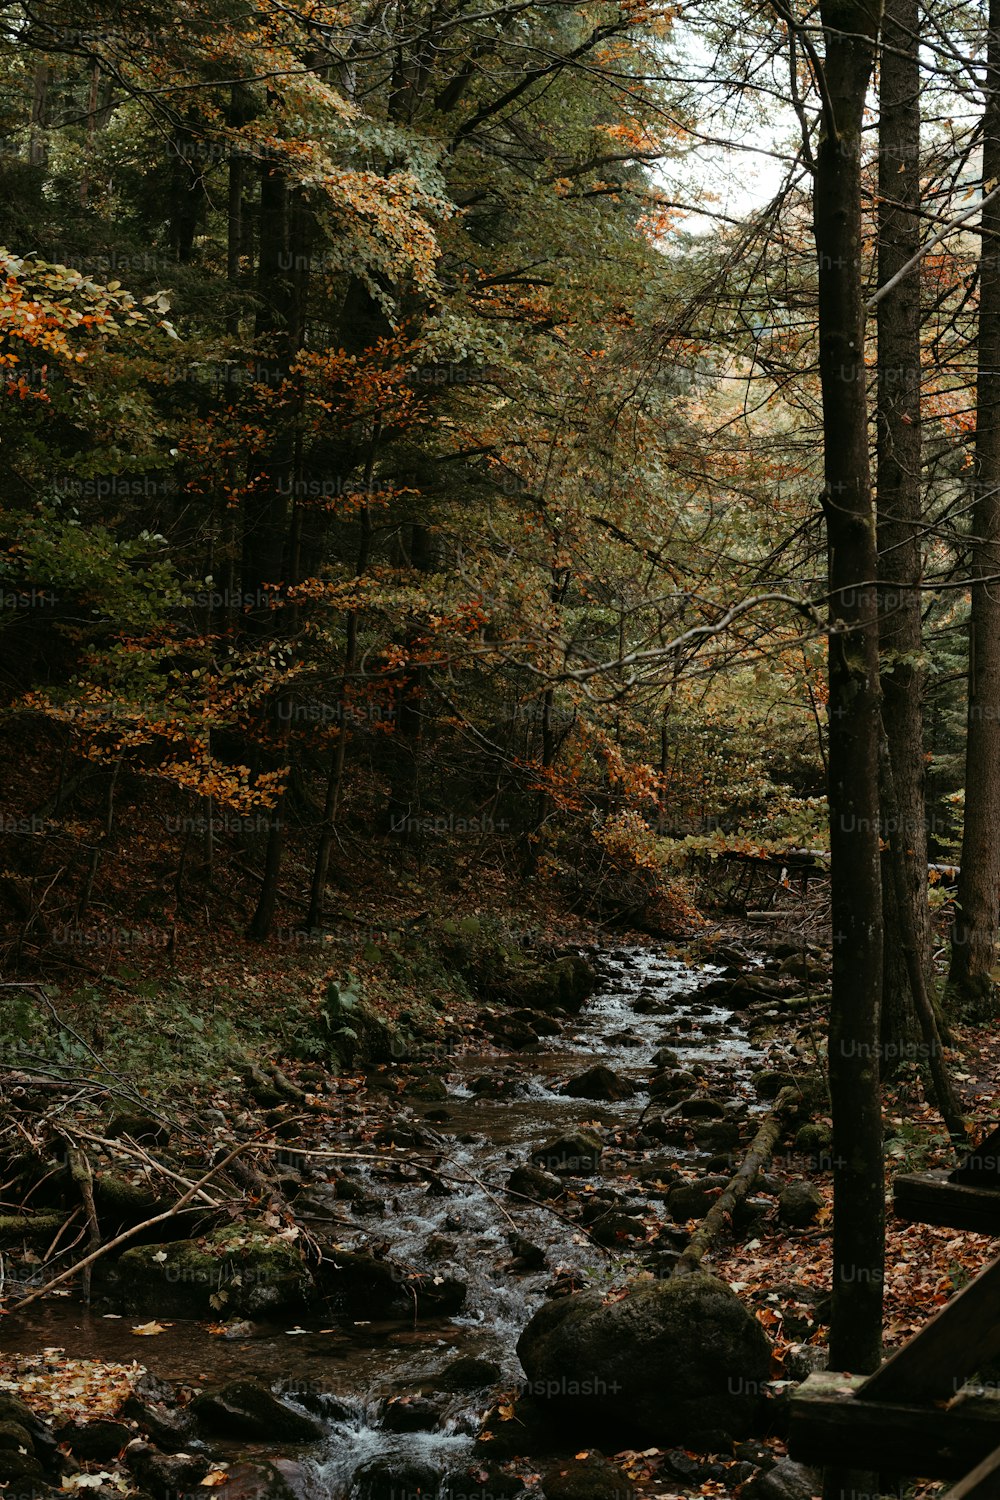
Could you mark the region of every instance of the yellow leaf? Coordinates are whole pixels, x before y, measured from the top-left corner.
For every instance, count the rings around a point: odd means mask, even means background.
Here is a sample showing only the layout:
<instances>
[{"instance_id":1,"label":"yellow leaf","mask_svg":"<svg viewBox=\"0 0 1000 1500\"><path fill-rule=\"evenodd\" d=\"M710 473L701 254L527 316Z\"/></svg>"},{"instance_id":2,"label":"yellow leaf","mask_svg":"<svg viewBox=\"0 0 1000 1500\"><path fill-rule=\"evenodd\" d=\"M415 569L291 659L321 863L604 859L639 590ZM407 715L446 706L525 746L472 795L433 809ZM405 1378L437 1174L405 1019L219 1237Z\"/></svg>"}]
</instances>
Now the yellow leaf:
<instances>
[{"instance_id":1,"label":"yellow leaf","mask_svg":"<svg viewBox=\"0 0 1000 1500\"><path fill-rule=\"evenodd\" d=\"M131 1330L134 1335L145 1336L152 1336L162 1333L165 1329L172 1325L164 1325L155 1321L144 1324L135 1326Z\"/></svg>"}]
</instances>

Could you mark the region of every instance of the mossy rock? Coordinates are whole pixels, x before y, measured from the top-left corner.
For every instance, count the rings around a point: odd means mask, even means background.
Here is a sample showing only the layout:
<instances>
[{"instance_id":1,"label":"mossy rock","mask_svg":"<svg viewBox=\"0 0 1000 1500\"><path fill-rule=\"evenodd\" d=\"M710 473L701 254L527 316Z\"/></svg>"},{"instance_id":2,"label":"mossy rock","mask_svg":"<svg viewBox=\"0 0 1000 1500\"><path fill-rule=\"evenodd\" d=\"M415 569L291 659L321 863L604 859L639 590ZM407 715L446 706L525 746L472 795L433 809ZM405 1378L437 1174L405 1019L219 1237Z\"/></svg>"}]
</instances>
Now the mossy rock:
<instances>
[{"instance_id":1,"label":"mossy rock","mask_svg":"<svg viewBox=\"0 0 1000 1500\"><path fill-rule=\"evenodd\" d=\"M517 1352L527 1377L526 1392L539 1400L575 1435L591 1440L600 1428L629 1446L641 1444L728 1447L730 1439L747 1434L760 1417L761 1399L770 1376L770 1345L758 1321L724 1282L702 1272L655 1283L635 1281L622 1300L606 1304L598 1291L585 1292L549 1301L537 1311L518 1340Z\"/></svg>"},{"instance_id":2,"label":"mossy rock","mask_svg":"<svg viewBox=\"0 0 1000 1500\"><path fill-rule=\"evenodd\" d=\"M779 1197L779 1215L783 1223L793 1227L807 1227L815 1223L824 1206L824 1198L818 1188L809 1182L794 1182L784 1188Z\"/></svg>"},{"instance_id":3,"label":"mossy rock","mask_svg":"<svg viewBox=\"0 0 1000 1500\"><path fill-rule=\"evenodd\" d=\"M137 1142L161 1146L168 1142L170 1135L169 1127L154 1116L136 1112L119 1112L114 1115L106 1128L105 1134L113 1140L127 1135Z\"/></svg>"},{"instance_id":4,"label":"mossy rock","mask_svg":"<svg viewBox=\"0 0 1000 1500\"><path fill-rule=\"evenodd\" d=\"M828 1170L832 1165L832 1134L830 1128L824 1124L816 1122L810 1122L801 1126L795 1135L794 1142L795 1151L808 1159L812 1166Z\"/></svg>"},{"instance_id":5,"label":"mossy rock","mask_svg":"<svg viewBox=\"0 0 1000 1500\"><path fill-rule=\"evenodd\" d=\"M7 1392L0 1392L0 1422L7 1423L14 1423L25 1429L30 1433L35 1433L39 1430L40 1424L39 1419L26 1404L17 1397Z\"/></svg>"},{"instance_id":6,"label":"mossy rock","mask_svg":"<svg viewBox=\"0 0 1000 1500\"><path fill-rule=\"evenodd\" d=\"M443 1080L439 1077L431 1075L426 1077L412 1080L407 1086L404 1092L408 1096L434 1102L445 1100L449 1097L447 1088Z\"/></svg>"},{"instance_id":7,"label":"mossy rock","mask_svg":"<svg viewBox=\"0 0 1000 1500\"><path fill-rule=\"evenodd\" d=\"M203 1318L223 1311L246 1316L277 1316L300 1311L307 1304L312 1282L299 1249L294 1245L253 1229L226 1228L199 1240L137 1246L125 1251L116 1264L116 1278L123 1312L129 1315L187 1318Z\"/></svg>"},{"instance_id":8,"label":"mossy rock","mask_svg":"<svg viewBox=\"0 0 1000 1500\"><path fill-rule=\"evenodd\" d=\"M629 1478L599 1454L590 1452L584 1459L577 1457L557 1464L545 1472L543 1481L546 1500L635 1500L640 1493Z\"/></svg>"},{"instance_id":9,"label":"mossy rock","mask_svg":"<svg viewBox=\"0 0 1000 1500\"><path fill-rule=\"evenodd\" d=\"M0 1449L0 1482L4 1487L5 1500L38 1500L39 1495L45 1493L44 1471L37 1458L29 1454L23 1454L11 1448Z\"/></svg>"},{"instance_id":10,"label":"mossy rock","mask_svg":"<svg viewBox=\"0 0 1000 1500\"><path fill-rule=\"evenodd\" d=\"M28 1455L32 1455L34 1451L34 1446L32 1438L27 1428L17 1421L3 1420L0 1424L0 1449L17 1451L23 1449Z\"/></svg>"},{"instance_id":11,"label":"mossy rock","mask_svg":"<svg viewBox=\"0 0 1000 1500\"><path fill-rule=\"evenodd\" d=\"M64 1213L44 1213L35 1215L23 1214L0 1214L0 1245L9 1244L18 1240L49 1241L58 1231L67 1218Z\"/></svg>"},{"instance_id":12,"label":"mossy rock","mask_svg":"<svg viewBox=\"0 0 1000 1500\"><path fill-rule=\"evenodd\" d=\"M518 997L527 1007L545 1012L560 1009L577 1012L596 987L597 977L590 964L581 955L566 955L545 966L534 974L525 977L519 989Z\"/></svg>"},{"instance_id":13,"label":"mossy rock","mask_svg":"<svg viewBox=\"0 0 1000 1500\"><path fill-rule=\"evenodd\" d=\"M197 1395L191 1403L191 1408L201 1424L209 1431L237 1437L253 1438L266 1431L269 1440L280 1442L317 1442L323 1435L323 1426L313 1418L305 1416L275 1395L263 1384L254 1380L236 1380Z\"/></svg>"},{"instance_id":14,"label":"mossy rock","mask_svg":"<svg viewBox=\"0 0 1000 1500\"><path fill-rule=\"evenodd\" d=\"M126 1223L139 1223L170 1206L168 1202L160 1199L146 1186L134 1183L119 1174L107 1172L99 1172L94 1175L93 1185L95 1205L103 1215L110 1215Z\"/></svg>"},{"instance_id":15,"label":"mossy rock","mask_svg":"<svg viewBox=\"0 0 1000 1500\"><path fill-rule=\"evenodd\" d=\"M801 1088L801 1080L790 1073L765 1068L754 1077L754 1088L759 1098L766 1100L775 1099L782 1089L788 1087Z\"/></svg>"}]
</instances>

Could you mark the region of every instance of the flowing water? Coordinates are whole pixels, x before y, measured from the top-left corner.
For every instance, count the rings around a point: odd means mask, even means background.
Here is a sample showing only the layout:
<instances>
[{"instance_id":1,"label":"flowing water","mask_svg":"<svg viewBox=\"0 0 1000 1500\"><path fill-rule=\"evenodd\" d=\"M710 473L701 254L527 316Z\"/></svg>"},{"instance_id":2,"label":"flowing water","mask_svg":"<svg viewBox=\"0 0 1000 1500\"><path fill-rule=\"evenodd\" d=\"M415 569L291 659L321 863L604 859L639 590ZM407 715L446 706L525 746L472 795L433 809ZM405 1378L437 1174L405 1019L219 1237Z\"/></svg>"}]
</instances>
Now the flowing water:
<instances>
[{"instance_id":1,"label":"flowing water","mask_svg":"<svg viewBox=\"0 0 1000 1500\"><path fill-rule=\"evenodd\" d=\"M256 1375L325 1417L328 1436L320 1449L298 1450L309 1494L327 1500L347 1500L357 1465L380 1454L425 1462L444 1472L459 1465L472 1447L480 1413L468 1394L449 1398L434 1431L401 1433L386 1430L385 1400L416 1391L456 1355L474 1355L496 1361L508 1387L523 1379L514 1349L518 1336L560 1271L593 1285L620 1283L637 1264L635 1251L602 1249L543 1205L512 1200L501 1191L511 1172L551 1135L591 1122L610 1133L634 1122L649 1102L645 1088L656 1049L669 1044L685 1068L700 1063L713 1070L716 1097L749 1104L751 1075L760 1057L731 1013L696 998L696 985L707 974L648 948L607 950L597 961L600 988L559 1034L515 1055L465 1055L452 1059L445 1121L425 1122L437 1107L419 1104L405 1110L429 1141L447 1186L435 1185L403 1166L360 1162L354 1170L373 1198L384 1201L384 1214L358 1213L354 1225L337 1231L343 1248L387 1251L395 1260L467 1282L467 1302L457 1317L413 1324L355 1324L320 1330L257 1328L245 1339L211 1338L200 1324L179 1322L138 1348L129 1321L104 1317L68 1303L48 1302L7 1327L7 1348L28 1350L55 1344L72 1356L141 1361L162 1378L192 1386L244 1375ZM632 1080L637 1094L622 1103L600 1104L564 1095L561 1084L597 1061ZM640 1195L627 1175L636 1160L612 1141L584 1192L615 1184L617 1211L666 1209ZM545 1268L525 1272L513 1268L509 1236L515 1231L545 1254ZM509 1078L509 1098L482 1097L470 1085L484 1073ZM682 1149L674 1149L679 1164L694 1158ZM274 1453L274 1445L260 1444L256 1451Z\"/></svg>"}]
</instances>

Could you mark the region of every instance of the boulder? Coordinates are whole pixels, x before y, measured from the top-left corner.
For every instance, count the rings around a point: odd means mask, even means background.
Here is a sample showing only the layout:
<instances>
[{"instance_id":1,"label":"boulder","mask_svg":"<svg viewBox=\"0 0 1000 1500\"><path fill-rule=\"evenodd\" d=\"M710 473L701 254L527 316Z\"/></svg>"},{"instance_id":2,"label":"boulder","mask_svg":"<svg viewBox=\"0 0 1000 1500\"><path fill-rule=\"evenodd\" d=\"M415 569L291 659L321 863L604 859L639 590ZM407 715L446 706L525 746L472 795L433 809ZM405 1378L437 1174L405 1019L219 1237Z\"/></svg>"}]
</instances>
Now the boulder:
<instances>
[{"instance_id":1,"label":"boulder","mask_svg":"<svg viewBox=\"0 0 1000 1500\"><path fill-rule=\"evenodd\" d=\"M582 1459L578 1457L557 1464L544 1472L543 1487L545 1500L633 1500L639 1493L632 1481L599 1453L593 1452Z\"/></svg>"},{"instance_id":2,"label":"boulder","mask_svg":"<svg viewBox=\"0 0 1000 1500\"><path fill-rule=\"evenodd\" d=\"M820 1500L823 1490L821 1473L784 1457L766 1472L751 1480L742 1490L743 1500Z\"/></svg>"},{"instance_id":3,"label":"boulder","mask_svg":"<svg viewBox=\"0 0 1000 1500\"><path fill-rule=\"evenodd\" d=\"M547 965L526 981L522 989L522 997L530 1008L546 1012L561 1009L576 1013L596 987L597 977L587 960L578 954L564 956Z\"/></svg>"},{"instance_id":4,"label":"boulder","mask_svg":"<svg viewBox=\"0 0 1000 1500\"><path fill-rule=\"evenodd\" d=\"M527 1390L576 1433L587 1436L603 1425L626 1444L723 1446L753 1429L770 1372L770 1345L759 1323L726 1284L702 1271L661 1282L634 1282L623 1299L606 1304L596 1290L549 1301L538 1310L522 1334L516 1349L528 1379Z\"/></svg>"},{"instance_id":5,"label":"boulder","mask_svg":"<svg viewBox=\"0 0 1000 1500\"><path fill-rule=\"evenodd\" d=\"M555 1137L532 1152L532 1162L553 1172L577 1175L592 1175L597 1172L603 1150L602 1142L593 1133L580 1129Z\"/></svg>"},{"instance_id":6,"label":"boulder","mask_svg":"<svg viewBox=\"0 0 1000 1500\"><path fill-rule=\"evenodd\" d=\"M448 1364L431 1382L435 1390L452 1393L478 1391L499 1383L502 1374L500 1366L492 1361L474 1356L460 1356Z\"/></svg>"},{"instance_id":7,"label":"boulder","mask_svg":"<svg viewBox=\"0 0 1000 1500\"><path fill-rule=\"evenodd\" d=\"M186 1448L193 1435L194 1424L189 1411L186 1407L177 1407L167 1402L154 1400L144 1401L134 1393L126 1399L121 1411L122 1415L135 1421L143 1433L147 1436L161 1449L168 1452L178 1452Z\"/></svg>"},{"instance_id":8,"label":"boulder","mask_svg":"<svg viewBox=\"0 0 1000 1500\"><path fill-rule=\"evenodd\" d=\"M609 1102L621 1101L633 1097L635 1090L631 1082L604 1065L598 1064L571 1079L564 1086L561 1092L572 1097Z\"/></svg>"},{"instance_id":9,"label":"boulder","mask_svg":"<svg viewBox=\"0 0 1000 1500\"><path fill-rule=\"evenodd\" d=\"M697 1080L693 1074L684 1070L672 1070L672 1071L655 1075L650 1081L648 1086L651 1099L662 1099L666 1096L682 1090L687 1091L697 1086Z\"/></svg>"},{"instance_id":10,"label":"boulder","mask_svg":"<svg viewBox=\"0 0 1000 1500\"><path fill-rule=\"evenodd\" d=\"M323 1436L323 1427L276 1396L263 1383L250 1379L232 1381L201 1393L193 1399L190 1405L200 1424L210 1432L240 1437L259 1437L263 1431L270 1440L278 1442L314 1442Z\"/></svg>"},{"instance_id":11,"label":"boulder","mask_svg":"<svg viewBox=\"0 0 1000 1500\"><path fill-rule=\"evenodd\" d=\"M658 998L651 993L642 993L632 1002L632 1009L636 1014L645 1015L661 1015L670 1014L673 1009L673 1004L666 1000Z\"/></svg>"},{"instance_id":12,"label":"boulder","mask_svg":"<svg viewBox=\"0 0 1000 1500\"><path fill-rule=\"evenodd\" d=\"M562 1025L555 1017L536 1010L525 1009L513 1012L514 1019L529 1025L538 1037L543 1037L560 1035L562 1031Z\"/></svg>"},{"instance_id":13,"label":"boulder","mask_svg":"<svg viewBox=\"0 0 1000 1500\"><path fill-rule=\"evenodd\" d=\"M697 1094L688 1097L681 1101L678 1112L685 1118L692 1119L720 1119L724 1117L726 1112L723 1105L706 1094Z\"/></svg>"},{"instance_id":14,"label":"boulder","mask_svg":"<svg viewBox=\"0 0 1000 1500\"><path fill-rule=\"evenodd\" d=\"M298 1500L304 1491L306 1478L296 1463L288 1460L277 1459L272 1461L255 1459L237 1461L228 1468L225 1482L209 1491L214 1500Z\"/></svg>"},{"instance_id":15,"label":"boulder","mask_svg":"<svg viewBox=\"0 0 1000 1500\"><path fill-rule=\"evenodd\" d=\"M739 1124L732 1120L700 1120L694 1124L692 1132L695 1144L700 1151L721 1152L738 1145L740 1138Z\"/></svg>"},{"instance_id":16,"label":"boulder","mask_svg":"<svg viewBox=\"0 0 1000 1500\"><path fill-rule=\"evenodd\" d=\"M513 1171L507 1181L507 1186L510 1191L541 1201L548 1201L561 1195L564 1190L564 1185L557 1175L537 1167L521 1166Z\"/></svg>"},{"instance_id":17,"label":"boulder","mask_svg":"<svg viewBox=\"0 0 1000 1500\"><path fill-rule=\"evenodd\" d=\"M525 1021L517 1020L511 1015L493 1015L488 1013L482 1018L482 1023L497 1044L513 1051L538 1043L539 1038L534 1028Z\"/></svg>"},{"instance_id":18,"label":"boulder","mask_svg":"<svg viewBox=\"0 0 1000 1500\"><path fill-rule=\"evenodd\" d=\"M195 1492L211 1466L209 1461L203 1454L181 1453L166 1455L140 1439L135 1439L127 1446L124 1457L126 1466L135 1476L140 1486L157 1500L177 1500L177 1497Z\"/></svg>"},{"instance_id":19,"label":"boulder","mask_svg":"<svg viewBox=\"0 0 1000 1500\"><path fill-rule=\"evenodd\" d=\"M474 1468L453 1472L446 1477L442 1492L442 1500L517 1500L528 1494L520 1478L505 1472L499 1466L476 1464ZM532 1492L538 1500L538 1490Z\"/></svg>"},{"instance_id":20,"label":"boulder","mask_svg":"<svg viewBox=\"0 0 1000 1500\"><path fill-rule=\"evenodd\" d=\"M441 1077L434 1075L429 1075L424 1077L411 1080L407 1085L404 1091L405 1095L432 1102L448 1099L448 1093L447 1086Z\"/></svg>"},{"instance_id":21,"label":"boulder","mask_svg":"<svg viewBox=\"0 0 1000 1500\"><path fill-rule=\"evenodd\" d=\"M87 1462L107 1463L116 1457L134 1437L134 1431L123 1422L106 1419L66 1423L55 1432L59 1442L67 1445L76 1459Z\"/></svg>"},{"instance_id":22,"label":"boulder","mask_svg":"<svg viewBox=\"0 0 1000 1500\"><path fill-rule=\"evenodd\" d=\"M829 978L829 971L827 966L808 956L804 956L800 953L787 955L779 964L778 972L779 976L807 982L821 982Z\"/></svg>"},{"instance_id":23,"label":"boulder","mask_svg":"<svg viewBox=\"0 0 1000 1500\"><path fill-rule=\"evenodd\" d=\"M0 1452L0 1482L4 1487L5 1500L38 1500L46 1491L43 1469L37 1458L28 1453L23 1454L13 1448L2 1448Z\"/></svg>"},{"instance_id":24,"label":"boulder","mask_svg":"<svg viewBox=\"0 0 1000 1500\"><path fill-rule=\"evenodd\" d=\"M219 1311L246 1316L278 1316L298 1313L306 1305L312 1281L298 1246L257 1230L226 1228L198 1241L177 1241L131 1247L120 1256L114 1272L122 1311L127 1315L198 1319L218 1316Z\"/></svg>"},{"instance_id":25,"label":"boulder","mask_svg":"<svg viewBox=\"0 0 1000 1500\"><path fill-rule=\"evenodd\" d=\"M408 1394L391 1398L385 1402L382 1412L382 1424L385 1430L396 1434L435 1430L440 1424L443 1416L442 1404L420 1394Z\"/></svg>"},{"instance_id":26,"label":"boulder","mask_svg":"<svg viewBox=\"0 0 1000 1500\"><path fill-rule=\"evenodd\" d=\"M610 1248L628 1241L645 1239L646 1225L641 1218L615 1210L611 1210L594 1220L590 1228L590 1234L595 1243Z\"/></svg>"},{"instance_id":27,"label":"boulder","mask_svg":"<svg viewBox=\"0 0 1000 1500\"><path fill-rule=\"evenodd\" d=\"M832 1166L832 1134L830 1128L823 1123L809 1122L800 1127L795 1136L794 1143L795 1151L808 1158L811 1166L823 1170L830 1170Z\"/></svg>"},{"instance_id":28,"label":"boulder","mask_svg":"<svg viewBox=\"0 0 1000 1500\"><path fill-rule=\"evenodd\" d=\"M782 1222L791 1227L807 1227L815 1222L824 1205L824 1198L819 1189L809 1182L795 1182L784 1188L779 1197L779 1216Z\"/></svg>"},{"instance_id":29,"label":"boulder","mask_svg":"<svg viewBox=\"0 0 1000 1500\"><path fill-rule=\"evenodd\" d=\"M514 1230L507 1237L514 1258L510 1264L510 1270L526 1272L544 1269L546 1265L546 1258L544 1250Z\"/></svg>"},{"instance_id":30,"label":"boulder","mask_svg":"<svg viewBox=\"0 0 1000 1500\"><path fill-rule=\"evenodd\" d=\"M34 1451L33 1441L27 1428L17 1421L1 1421L0 1426L0 1450L12 1450L16 1452L20 1450L27 1455L33 1455Z\"/></svg>"},{"instance_id":31,"label":"boulder","mask_svg":"<svg viewBox=\"0 0 1000 1500\"><path fill-rule=\"evenodd\" d=\"M430 1500L437 1495L440 1483L440 1473L429 1465L396 1457L376 1457L363 1464L355 1471L350 1492L352 1500Z\"/></svg>"},{"instance_id":32,"label":"boulder","mask_svg":"<svg viewBox=\"0 0 1000 1500\"><path fill-rule=\"evenodd\" d=\"M668 1195L667 1204L672 1217L679 1222L703 1218L728 1182L728 1178L721 1175L707 1177L698 1182L685 1183L674 1188Z\"/></svg>"},{"instance_id":33,"label":"boulder","mask_svg":"<svg viewBox=\"0 0 1000 1500\"><path fill-rule=\"evenodd\" d=\"M165 1146L170 1138L170 1127L159 1118L140 1112L120 1112L113 1115L104 1132L107 1137L116 1139L127 1136L137 1143L156 1146Z\"/></svg>"},{"instance_id":34,"label":"boulder","mask_svg":"<svg viewBox=\"0 0 1000 1500\"><path fill-rule=\"evenodd\" d=\"M648 1193L651 1184L660 1184L667 1190L677 1184L679 1176L676 1160L672 1157L654 1156L638 1165L635 1170L635 1176L646 1188Z\"/></svg>"},{"instance_id":35,"label":"boulder","mask_svg":"<svg viewBox=\"0 0 1000 1500\"><path fill-rule=\"evenodd\" d=\"M766 1099L774 1099L784 1087L799 1087L799 1081L790 1073L766 1068L755 1076L754 1087L759 1098Z\"/></svg>"}]
</instances>

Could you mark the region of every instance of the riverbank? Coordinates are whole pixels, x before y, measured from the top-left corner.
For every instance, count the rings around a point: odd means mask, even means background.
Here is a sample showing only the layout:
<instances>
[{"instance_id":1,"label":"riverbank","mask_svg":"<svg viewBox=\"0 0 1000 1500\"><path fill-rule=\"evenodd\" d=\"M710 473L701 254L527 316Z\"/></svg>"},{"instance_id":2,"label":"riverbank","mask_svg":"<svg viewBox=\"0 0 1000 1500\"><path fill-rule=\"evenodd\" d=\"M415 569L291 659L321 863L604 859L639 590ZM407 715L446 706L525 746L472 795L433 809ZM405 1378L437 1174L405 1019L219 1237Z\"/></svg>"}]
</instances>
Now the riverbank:
<instances>
[{"instance_id":1,"label":"riverbank","mask_svg":"<svg viewBox=\"0 0 1000 1500\"><path fill-rule=\"evenodd\" d=\"M126 1442L162 1443L167 1418L200 1467L227 1500L270 1492L279 1479L300 1496L502 1495L623 1495L768 1495L795 1476L781 1462L789 1385L822 1360L828 1311L830 1194L821 1075L824 955L775 940L754 954L723 942L711 967L693 966L653 941L615 947L502 943L467 919L441 931L442 948L395 973L411 1004L371 1003L364 980L313 976L323 1032L351 1031L321 1064L265 1046L174 1100L143 1093L136 1076L7 1079L6 1094L48 1161L22 1207L36 1225L7 1226L7 1308L41 1290L88 1234L85 1195L67 1168L71 1147L89 1155L98 1231L103 1243L166 1211L210 1171L199 1201L136 1234L94 1264L91 1311L50 1294L5 1319L8 1384L59 1389L60 1361L98 1360L101 1370L141 1362L156 1380L152 1404L142 1385L114 1437L126 1439L108 1459L65 1454L85 1488L100 1473L160 1500L178 1478ZM755 1386L752 1414L713 1443L613 1422L599 1436L616 1478L596 1460L592 1396L601 1371L580 1372L581 1391L554 1390L524 1370L515 1346L539 1309L584 1292L612 1307L636 1284L666 1285L690 1235L721 1191L775 1092L791 1080L810 1102L752 1190L734 1244L709 1259L767 1340L769 1365L724 1380ZM192 1393L252 1378L321 1428L307 1445L261 1439L259 1419L193 1415ZM921 1318L906 1276L908 1249L922 1256L921 1287L929 1302L941 1296L941 1265L974 1261L977 1237L922 1230L898 1251L889 1298L914 1322ZM384 933L359 963L387 970L394 944ZM582 1132L594 1160L559 1161ZM74 1477L42 1465L31 1486ZM223 1464L258 1466L227 1481ZM33 1367L39 1347L63 1349ZM77 1277L55 1291L80 1291Z\"/></svg>"}]
</instances>

